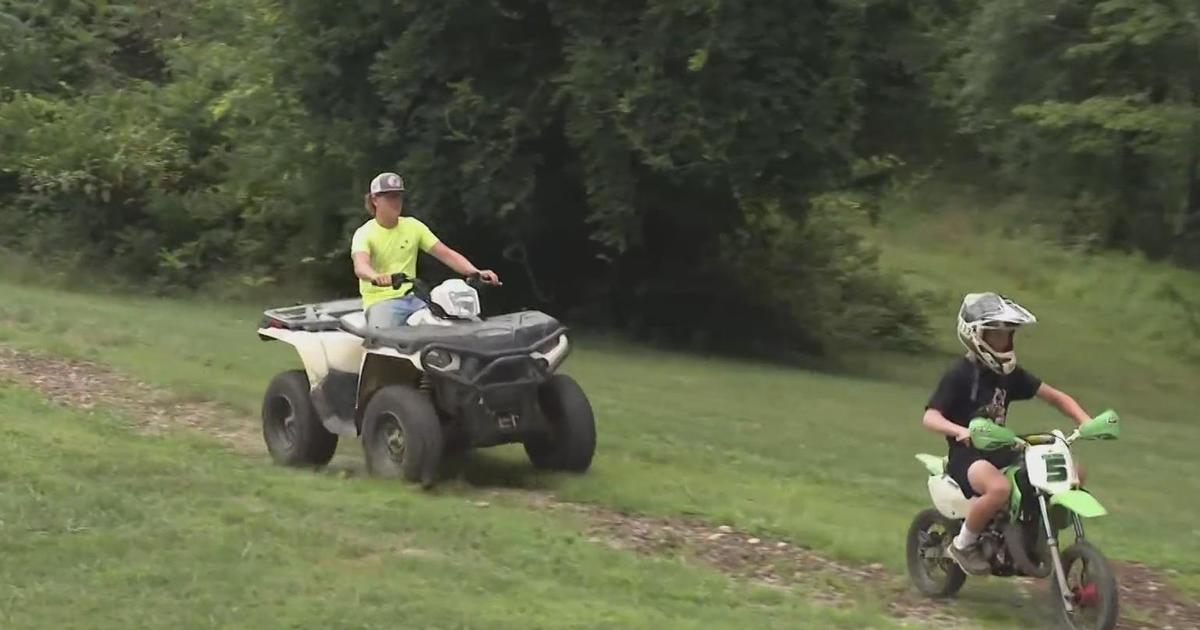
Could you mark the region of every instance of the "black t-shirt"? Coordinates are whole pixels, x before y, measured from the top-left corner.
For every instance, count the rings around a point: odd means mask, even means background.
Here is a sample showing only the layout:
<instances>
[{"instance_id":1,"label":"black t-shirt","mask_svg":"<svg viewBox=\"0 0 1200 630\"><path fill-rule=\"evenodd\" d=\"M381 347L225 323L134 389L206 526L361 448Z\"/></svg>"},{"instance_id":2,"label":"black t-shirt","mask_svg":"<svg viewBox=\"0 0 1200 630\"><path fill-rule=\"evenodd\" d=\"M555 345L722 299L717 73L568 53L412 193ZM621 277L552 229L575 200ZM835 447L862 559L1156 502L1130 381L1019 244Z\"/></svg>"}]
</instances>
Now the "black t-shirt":
<instances>
[{"instance_id":1,"label":"black t-shirt","mask_svg":"<svg viewBox=\"0 0 1200 630\"><path fill-rule=\"evenodd\" d=\"M937 410L951 422L966 427L973 418L986 416L1003 426L1006 422L1007 410L1011 401L1032 399L1043 382L1018 365L1011 374L1001 375L964 357L958 361L944 374L926 406ZM952 449L958 444L954 438L947 436L947 441Z\"/></svg>"}]
</instances>

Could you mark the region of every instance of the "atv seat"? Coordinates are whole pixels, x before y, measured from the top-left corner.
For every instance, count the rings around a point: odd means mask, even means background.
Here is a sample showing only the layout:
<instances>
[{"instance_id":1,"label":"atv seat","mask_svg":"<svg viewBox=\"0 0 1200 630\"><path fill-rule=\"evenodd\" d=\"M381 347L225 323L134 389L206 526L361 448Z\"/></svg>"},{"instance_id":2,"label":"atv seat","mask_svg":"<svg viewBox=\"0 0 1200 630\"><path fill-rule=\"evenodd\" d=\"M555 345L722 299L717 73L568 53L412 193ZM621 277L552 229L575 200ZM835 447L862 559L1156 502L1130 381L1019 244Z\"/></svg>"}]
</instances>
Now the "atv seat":
<instances>
[{"instance_id":1,"label":"atv seat","mask_svg":"<svg viewBox=\"0 0 1200 630\"><path fill-rule=\"evenodd\" d=\"M349 332L358 336L365 336L359 333L366 328L366 320L365 311L360 310L343 315L338 318L340 328L344 331Z\"/></svg>"},{"instance_id":2,"label":"atv seat","mask_svg":"<svg viewBox=\"0 0 1200 630\"><path fill-rule=\"evenodd\" d=\"M539 311L524 311L492 317L478 322L462 322L446 326L430 325L387 328L368 328L365 324L365 318L355 318L353 313L340 319L343 330L364 338L367 347L391 347L403 354L418 352L432 344L439 344L487 354L531 347L562 332L564 328L557 320Z\"/></svg>"}]
</instances>

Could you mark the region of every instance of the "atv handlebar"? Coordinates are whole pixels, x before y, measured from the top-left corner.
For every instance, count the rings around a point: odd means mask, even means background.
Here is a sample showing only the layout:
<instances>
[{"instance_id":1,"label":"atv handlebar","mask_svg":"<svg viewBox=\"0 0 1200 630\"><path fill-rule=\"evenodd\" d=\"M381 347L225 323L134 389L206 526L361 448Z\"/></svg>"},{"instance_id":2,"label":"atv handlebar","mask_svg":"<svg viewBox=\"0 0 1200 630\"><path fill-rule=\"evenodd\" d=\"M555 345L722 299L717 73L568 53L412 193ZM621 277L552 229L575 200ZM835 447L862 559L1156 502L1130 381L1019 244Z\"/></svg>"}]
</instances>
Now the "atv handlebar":
<instances>
[{"instance_id":1,"label":"atv handlebar","mask_svg":"<svg viewBox=\"0 0 1200 630\"><path fill-rule=\"evenodd\" d=\"M465 278L466 283L471 287L477 290L487 287L491 287L492 285L482 279L481 273L477 272L472 274L471 274Z\"/></svg>"},{"instance_id":2,"label":"atv handlebar","mask_svg":"<svg viewBox=\"0 0 1200 630\"><path fill-rule=\"evenodd\" d=\"M411 278L404 273L391 274L391 288L398 289L405 284L412 282L414 285L414 290L418 290L417 288L420 283L419 279L415 278ZM477 290L491 285L483 281L480 273L472 273L464 279L468 285Z\"/></svg>"},{"instance_id":3,"label":"atv handlebar","mask_svg":"<svg viewBox=\"0 0 1200 630\"><path fill-rule=\"evenodd\" d=\"M404 273L397 273L391 275L391 289L398 289L405 284L410 282L410 278Z\"/></svg>"}]
</instances>

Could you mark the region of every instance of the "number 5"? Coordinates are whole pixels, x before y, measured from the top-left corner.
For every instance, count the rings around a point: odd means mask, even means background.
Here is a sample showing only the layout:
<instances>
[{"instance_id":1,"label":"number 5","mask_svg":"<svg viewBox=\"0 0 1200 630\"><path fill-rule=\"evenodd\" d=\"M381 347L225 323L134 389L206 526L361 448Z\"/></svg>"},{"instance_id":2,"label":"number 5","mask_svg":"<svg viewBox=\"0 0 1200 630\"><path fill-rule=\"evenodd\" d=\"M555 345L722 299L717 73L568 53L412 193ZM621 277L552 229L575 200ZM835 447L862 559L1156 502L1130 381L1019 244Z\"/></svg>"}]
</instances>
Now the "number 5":
<instances>
[{"instance_id":1,"label":"number 5","mask_svg":"<svg viewBox=\"0 0 1200 630\"><path fill-rule=\"evenodd\" d=\"M1047 477L1047 482L1063 482L1068 480L1068 471L1065 456L1057 453L1043 455L1043 459L1046 465Z\"/></svg>"}]
</instances>

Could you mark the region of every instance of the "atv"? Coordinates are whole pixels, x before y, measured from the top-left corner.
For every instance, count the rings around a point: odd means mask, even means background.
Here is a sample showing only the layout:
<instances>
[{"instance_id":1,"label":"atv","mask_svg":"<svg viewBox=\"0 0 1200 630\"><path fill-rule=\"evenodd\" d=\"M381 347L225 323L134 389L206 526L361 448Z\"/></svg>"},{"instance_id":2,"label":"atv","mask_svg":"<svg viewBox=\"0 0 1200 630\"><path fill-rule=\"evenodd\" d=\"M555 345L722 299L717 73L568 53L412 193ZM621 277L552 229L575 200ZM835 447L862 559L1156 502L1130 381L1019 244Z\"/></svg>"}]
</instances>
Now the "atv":
<instances>
[{"instance_id":1,"label":"atv","mask_svg":"<svg viewBox=\"0 0 1200 630\"><path fill-rule=\"evenodd\" d=\"M589 469L597 442L593 412L583 389L569 376L557 373L571 350L566 327L540 311L522 311L485 318L479 317L479 277L447 280L431 290L423 281L398 274L391 276L394 289L407 285L428 305L410 316L406 327L369 328L360 299L340 300L266 310L257 332L261 340L278 340L294 346L305 369L279 373L267 386L262 405L262 431L267 448L276 464L317 468L331 461L341 435L361 438L367 469L374 476L401 478L433 486L444 453L521 442L535 468L579 472Z\"/></svg>"},{"instance_id":2,"label":"atv","mask_svg":"<svg viewBox=\"0 0 1200 630\"><path fill-rule=\"evenodd\" d=\"M1109 630L1115 626L1118 614L1118 590L1114 573L1103 553L1085 539L1083 519L1104 516L1107 512L1090 493L1079 488L1078 474L1071 456L1070 446L1078 439L1117 439L1120 427L1118 415L1110 410L1082 424L1068 436L1058 430L1020 436L986 418L974 418L969 425L971 443L982 451L1014 447L1024 452L1021 460L1002 471L1009 480L1011 491L1009 509L1000 511L979 537L985 555L991 562L993 576L1051 577L1052 590L1062 622L1074 630ZM933 597L951 597L962 587L967 575L947 553L948 546L961 529L970 505L955 481L946 472L947 458L920 453L916 458L924 464L929 474L927 486L935 507L919 512L911 523L907 538L907 566L912 582L921 593ZM1059 553L1058 532L1072 526L1075 536L1074 544Z\"/></svg>"}]
</instances>

